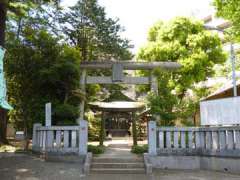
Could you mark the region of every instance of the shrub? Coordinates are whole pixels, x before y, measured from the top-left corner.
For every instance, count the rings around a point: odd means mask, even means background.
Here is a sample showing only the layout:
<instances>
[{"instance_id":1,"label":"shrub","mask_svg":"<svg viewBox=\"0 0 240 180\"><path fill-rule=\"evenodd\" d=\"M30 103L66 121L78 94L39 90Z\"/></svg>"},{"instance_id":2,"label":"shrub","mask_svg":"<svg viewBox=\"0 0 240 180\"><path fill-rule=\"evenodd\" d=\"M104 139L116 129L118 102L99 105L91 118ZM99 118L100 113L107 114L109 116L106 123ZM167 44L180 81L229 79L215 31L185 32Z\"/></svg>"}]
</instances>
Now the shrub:
<instances>
[{"instance_id":1,"label":"shrub","mask_svg":"<svg viewBox=\"0 0 240 180\"><path fill-rule=\"evenodd\" d=\"M56 105L54 112L53 118L54 124L59 125L74 125L76 124L76 120L79 116L78 110L79 111L77 107L69 104L59 104L61 105Z\"/></svg>"},{"instance_id":2,"label":"shrub","mask_svg":"<svg viewBox=\"0 0 240 180\"><path fill-rule=\"evenodd\" d=\"M137 146L132 146L131 152L137 154L142 154L148 152L148 145L141 145L143 146L135 145Z\"/></svg>"},{"instance_id":3,"label":"shrub","mask_svg":"<svg viewBox=\"0 0 240 180\"><path fill-rule=\"evenodd\" d=\"M88 145L88 152L92 152L94 154L100 154L104 153L105 149L105 147L104 146L100 146Z\"/></svg>"}]
</instances>

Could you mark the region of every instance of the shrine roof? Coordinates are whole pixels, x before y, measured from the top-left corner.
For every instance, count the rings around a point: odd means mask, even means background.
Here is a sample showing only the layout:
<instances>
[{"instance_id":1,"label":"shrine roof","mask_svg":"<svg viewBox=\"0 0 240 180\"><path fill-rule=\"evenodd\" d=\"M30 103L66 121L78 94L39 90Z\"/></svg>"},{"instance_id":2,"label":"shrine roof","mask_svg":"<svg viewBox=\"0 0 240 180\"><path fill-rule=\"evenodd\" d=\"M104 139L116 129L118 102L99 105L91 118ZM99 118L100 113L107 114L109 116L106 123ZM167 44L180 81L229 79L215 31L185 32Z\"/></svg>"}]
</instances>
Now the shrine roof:
<instances>
[{"instance_id":1,"label":"shrine roof","mask_svg":"<svg viewBox=\"0 0 240 180\"><path fill-rule=\"evenodd\" d=\"M136 102L135 100L126 95L121 91L114 91L114 92L110 94L107 98L100 102L107 102L120 101L135 102Z\"/></svg>"},{"instance_id":2,"label":"shrine roof","mask_svg":"<svg viewBox=\"0 0 240 180\"><path fill-rule=\"evenodd\" d=\"M143 109L145 108L145 104L143 102L139 102L121 101L113 101L111 102L95 102L89 103L92 109L97 110L104 111L108 111L125 112L131 112Z\"/></svg>"}]
</instances>

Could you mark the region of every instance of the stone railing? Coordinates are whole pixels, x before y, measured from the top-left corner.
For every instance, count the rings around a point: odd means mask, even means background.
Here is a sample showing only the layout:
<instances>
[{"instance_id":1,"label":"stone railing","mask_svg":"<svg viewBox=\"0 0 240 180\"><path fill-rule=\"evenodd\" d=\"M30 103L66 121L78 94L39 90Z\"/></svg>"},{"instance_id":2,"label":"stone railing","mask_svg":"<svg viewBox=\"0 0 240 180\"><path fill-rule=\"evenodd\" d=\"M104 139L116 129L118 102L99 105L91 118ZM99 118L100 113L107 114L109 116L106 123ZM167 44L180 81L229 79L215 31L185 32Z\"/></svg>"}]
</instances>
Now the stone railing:
<instances>
[{"instance_id":1,"label":"stone railing","mask_svg":"<svg viewBox=\"0 0 240 180\"><path fill-rule=\"evenodd\" d=\"M149 154L156 155L196 155L219 156L236 157L240 157L240 126L228 127L186 127L182 128L172 127L160 127L162 128L157 127L155 122L151 121L149 124Z\"/></svg>"},{"instance_id":2,"label":"stone railing","mask_svg":"<svg viewBox=\"0 0 240 180\"><path fill-rule=\"evenodd\" d=\"M80 125L78 126L43 126L40 124L34 124L33 135L33 149L34 151L43 152L51 152L64 154L71 153L75 153L81 155L86 155L87 153L88 130L88 126L87 121L81 120Z\"/></svg>"}]
</instances>

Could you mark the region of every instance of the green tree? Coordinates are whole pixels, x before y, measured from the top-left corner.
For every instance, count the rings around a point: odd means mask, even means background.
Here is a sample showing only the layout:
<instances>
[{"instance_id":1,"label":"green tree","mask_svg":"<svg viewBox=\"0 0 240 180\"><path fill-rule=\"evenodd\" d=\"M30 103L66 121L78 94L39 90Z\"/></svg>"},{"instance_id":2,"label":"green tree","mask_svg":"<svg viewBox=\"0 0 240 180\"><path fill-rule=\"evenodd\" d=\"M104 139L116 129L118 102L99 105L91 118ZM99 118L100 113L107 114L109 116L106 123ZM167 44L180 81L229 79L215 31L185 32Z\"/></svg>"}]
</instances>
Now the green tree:
<instances>
[{"instance_id":1,"label":"green tree","mask_svg":"<svg viewBox=\"0 0 240 180\"><path fill-rule=\"evenodd\" d=\"M66 37L66 41L73 45L81 50L81 56L84 61L109 60L113 59L120 60L127 60L132 58L132 55L129 49L131 46L128 40L121 38L120 33L124 30L119 23L118 19L114 19L107 17L106 13L104 8L99 5L97 0L79 0L76 4L67 11L60 12L59 17L60 31L63 32L63 36ZM110 93L124 89L121 85L113 85L115 86L107 85L87 85L87 93L88 101L92 100L97 101L105 99L107 94L102 89L108 90ZM91 133L89 134L92 138L92 135L95 131L100 129L95 127L100 125L97 118L89 118L89 125ZM103 71L94 70L87 73L90 75L103 75L108 76L112 74L109 70ZM89 108L86 104L86 112ZM98 95L95 94L98 92Z\"/></svg>"},{"instance_id":2,"label":"green tree","mask_svg":"<svg viewBox=\"0 0 240 180\"><path fill-rule=\"evenodd\" d=\"M7 7L8 13L6 37L7 39L5 47L8 50L6 56L5 66L8 85L8 95L10 103L14 106L14 110L10 114L10 120L17 129L22 129L26 132L28 137L31 135L32 124L36 122L44 123L44 104L51 101L53 105L53 124L74 124L78 114L78 106L81 98L85 98L79 88L80 60L101 59L115 58L130 59L132 56L128 49L130 47L129 41L121 38L119 34L122 29L117 20L107 18L104 9L97 4L97 1L92 0L88 1L79 1L77 5L73 7L68 11L62 11L48 3L50 2L56 2L55 1L12 1L7 3ZM99 91L99 87L92 85L87 87L87 92L88 100L98 100L93 95ZM99 72L90 72L92 73L99 74ZM17 11L10 9L10 6ZM109 72L104 72L104 74L109 74ZM118 86L117 89L122 89Z\"/></svg>"},{"instance_id":3,"label":"green tree","mask_svg":"<svg viewBox=\"0 0 240 180\"><path fill-rule=\"evenodd\" d=\"M121 38L119 34L124 29L119 25L118 21L111 18L108 18L105 12L105 9L98 4L97 0L79 0L75 6L71 7L69 11L61 13L59 19L62 29L64 33L72 44L80 48L82 53L83 60L88 61L92 60L112 58L119 59L127 59L131 58L131 54L129 50L130 46L128 40Z\"/></svg>"},{"instance_id":4,"label":"green tree","mask_svg":"<svg viewBox=\"0 0 240 180\"><path fill-rule=\"evenodd\" d=\"M225 30L228 33L225 33L227 39L228 38L232 38L230 39L234 42L235 41L239 42L240 40L240 23L239 25L240 17L240 1L230 0L223 0L225 1L219 0L214 0L213 6L214 5L217 11L217 16L221 17L231 22L231 27ZM216 67L216 75L225 76L229 75L231 73L232 69L231 61L229 59L224 65ZM239 70L240 70L240 62L238 61L236 61L236 69ZM237 53L237 55L236 59L239 59L239 52L235 52ZM231 35L231 37L228 36Z\"/></svg>"},{"instance_id":5,"label":"green tree","mask_svg":"<svg viewBox=\"0 0 240 180\"><path fill-rule=\"evenodd\" d=\"M34 1L30 0L1 0L0 3L0 47L5 47L6 26L6 23L9 17L7 16L8 14L8 12L14 13L15 15L21 19L22 16L26 15L26 11L30 8L33 7L34 4L44 4L52 2L53 3L58 4L59 2L59 0L44 0L40 1L38 0ZM6 137L7 119L6 118L2 118L0 121L1 121L0 130L3 133L0 133L0 142L4 142L5 143L7 142ZM6 115L4 115L0 117L6 117Z\"/></svg>"},{"instance_id":6,"label":"green tree","mask_svg":"<svg viewBox=\"0 0 240 180\"><path fill-rule=\"evenodd\" d=\"M30 137L33 123L39 122L44 123L44 106L46 102L52 102L53 106L53 124L74 124L75 120L78 116L78 103L80 100L81 96L78 92L79 84L79 78L80 54L78 50L67 45L59 43L59 39L52 36L45 30L35 30L30 27L25 27L22 33L21 39L18 39L15 34L10 33L6 46L8 50L7 53L5 65L8 87L9 102L14 105L14 109L10 114L10 121L12 121L17 129L23 129L28 137Z\"/></svg>"},{"instance_id":7,"label":"green tree","mask_svg":"<svg viewBox=\"0 0 240 180\"><path fill-rule=\"evenodd\" d=\"M60 0L21 0L1 0L0 3L0 46L4 47L5 43L6 25L7 19L7 15L8 11L20 17L26 15L26 11L30 8L31 8L35 5L39 5L49 3L54 3L55 5L59 4Z\"/></svg>"},{"instance_id":8,"label":"green tree","mask_svg":"<svg viewBox=\"0 0 240 180\"><path fill-rule=\"evenodd\" d=\"M169 123L176 118L176 114L180 114L178 112L182 111L181 106L187 98L189 89L193 89L195 84L201 81L203 81L214 73L213 68L214 64L225 62L226 57L223 52L220 38L215 34L204 30L202 22L183 17L179 17L165 23L159 22L150 29L149 40L147 45L139 50L138 59L153 61L171 61L180 63L182 66L178 72L173 72L169 73L156 70L155 73L158 77L159 87L159 95L155 97L150 97L151 106L154 113L158 113L162 119L166 119Z\"/></svg>"},{"instance_id":9,"label":"green tree","mask_svg":"<svg viewBox=\"0 0 240 180\"><path fill-rule=\"evenodd\" d=\"M240 1L232 0L214 0L213 6L214 5L217 11L217 16L218 16L230 21L232 24L231 29L230 27L231 34L233 34L235 38L239 41L240 39L240 23L239 25L240 17Z\"/></svg>"}]
</instances>

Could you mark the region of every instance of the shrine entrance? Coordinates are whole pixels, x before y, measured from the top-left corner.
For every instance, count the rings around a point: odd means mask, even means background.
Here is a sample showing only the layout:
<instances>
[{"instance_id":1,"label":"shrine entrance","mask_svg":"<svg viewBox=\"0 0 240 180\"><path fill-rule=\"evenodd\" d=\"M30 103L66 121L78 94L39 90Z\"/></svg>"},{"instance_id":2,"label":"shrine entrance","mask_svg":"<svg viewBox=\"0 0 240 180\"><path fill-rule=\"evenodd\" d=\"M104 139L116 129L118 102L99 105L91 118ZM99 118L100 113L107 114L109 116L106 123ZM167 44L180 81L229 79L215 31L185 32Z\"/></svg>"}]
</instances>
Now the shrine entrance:
<instances>
[{"instance_id":1,"label":"shrine entrance","mask_svg":"<svg viewBox=\"0 0 240 180\"><path fill-rule=\"evenodd\" d=\"M123 137L130 136L131 134L131 130L130 132L132 121L132 119L131 119L129 114L128 113L124 114L120 113L116 113L115 115L112 115L112 113L106 113L105 124L105 130L107 138L110 139L113 137Z\"/></svg>"},{"instance_id":2,"label":"shrine entrance","mask_svg":"<svg viewBox=\"0 0 240 180\"><path fill-rule=\"evenodd\" d=\"M93 62L82 62L81 65L82 73L80 82L82 93L83 91L85 95L86 88L86 84L128 84L139 85L143 84L151 86L151 92L158 94L158 86L157 79L154 75L153 71L157 68L164 70L174 70L179 68L181 66L177 63L173 62L146 62L124 61L97 61ZM137 145L137 132L136 121L140 117L136 115L140 113L145 109L145 104L141 102L131 101L123 101L120 99L110 102L98 102L88 103L93 111L100 111L102 114L101 122L100 141L100 145L103 145L103 142L106 136L112 137L115 136L121 136L132 135L133 139L133 145ZM124 70L145 70L150 71L150 77L134 77L125 75ZM109 70L110 68L112 71L112 76L88 76L86 71L93 70ZM83 99L80 105L80 114L79 121L84 119L84 110L85 102Z\"/></svg>"},{"instance_id":3,"label":"shrine entrance","mask_svg":"<svg viewBox=\"0 0 240 180\"><path fill-rule=\"evenodd\" d=\"M137 146L137 135L136 126L138 117L136 114L141 112L141 111L145 109L145 104L140 102L122 101L115 101L111 102L101 102L89 103L90 106L93 111L98 111L102 113L101 122L100 141L100 145L103 145L104 139L108 139L110 140L115 137L128 137L132 136L133 138L133 144Z\"/></svg>"},{"instance_id":4,"label":"shrine entrance","mask_svg":"<svg viewBox=\"0 0 240 180\"><path fill-rule=\"evenodd\" d=\"M105 115L105 130L107 139L111 139L115 137L122 137L131 136L132 134L131 130L133 119L132 121L131 113L126 112L116 112L112 111L114 112L106 112Z\"/></svg>"}]
</instances>

